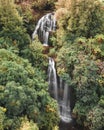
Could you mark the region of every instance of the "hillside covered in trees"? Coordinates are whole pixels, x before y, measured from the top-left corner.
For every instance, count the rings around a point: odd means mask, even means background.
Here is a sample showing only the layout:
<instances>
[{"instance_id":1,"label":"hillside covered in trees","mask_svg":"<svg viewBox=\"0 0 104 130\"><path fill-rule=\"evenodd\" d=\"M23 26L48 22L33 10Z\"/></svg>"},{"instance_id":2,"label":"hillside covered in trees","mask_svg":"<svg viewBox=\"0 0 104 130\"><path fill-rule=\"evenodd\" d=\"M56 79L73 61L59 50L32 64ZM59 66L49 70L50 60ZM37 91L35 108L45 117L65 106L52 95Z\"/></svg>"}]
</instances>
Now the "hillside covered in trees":
<instances>
[{"instance_id":1,"label":"hillside covered in trees","mask_svg":"<svg viewBox=\"0 0 104 130\"><path fill-rule=\"evenodd\" d=\"M71 109L71 113L72 117L80 127L84 130L104 130L104 2L101 0L33 0L0 0L0 130L58 130L58 126L60 121L58 110L58 105L55 99L50 96L48 89L47 75L48 61L48 57L51 57L55 60L56 64L57 75L63 79L73 90L74 104ZM49 39L49 45L48 50L44 47L37 37L33 42L31 37L36 25L36 24L41 17L50 12L55 12L55 16L57 21L57 27L56 31L51 33Z\"/></svg>"}]
</instances>

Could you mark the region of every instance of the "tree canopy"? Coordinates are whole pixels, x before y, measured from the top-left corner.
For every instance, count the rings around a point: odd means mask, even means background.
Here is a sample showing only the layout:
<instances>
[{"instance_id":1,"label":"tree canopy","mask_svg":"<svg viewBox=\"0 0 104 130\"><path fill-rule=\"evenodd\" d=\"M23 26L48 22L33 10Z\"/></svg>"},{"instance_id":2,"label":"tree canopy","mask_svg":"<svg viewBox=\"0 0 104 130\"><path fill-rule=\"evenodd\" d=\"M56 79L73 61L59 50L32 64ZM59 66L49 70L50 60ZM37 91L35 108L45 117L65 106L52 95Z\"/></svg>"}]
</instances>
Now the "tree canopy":
<instances>
[{"instance_id":1,"label":"tree canopy","mask_svg":"<svg viewBox=\"0 0 104 130\"><path fill-rule=\"evenodd\" d=\"M69 85L73 90L73 94L75 99L73 108L71 109L72 117L76 119L77 124L85 129L90 130L103 130L104 128L104 60L104 2L100 0L44 0L0 0L0 130L24 130L22 129L31 130L58 130L59 119L58 106L56 100L51 97L48 91L47 73L48 63L48 56L54 58L56 63L57 75ZM31 35L39 18L43 16L43 15L53 11L55 12L55 16L57 20L57 30L51 34L49 40L51 47L48 47L47 54L44 54L44 49L41 43L37 38L33 41L31 41Z\"/></svg>"}]
</instances>

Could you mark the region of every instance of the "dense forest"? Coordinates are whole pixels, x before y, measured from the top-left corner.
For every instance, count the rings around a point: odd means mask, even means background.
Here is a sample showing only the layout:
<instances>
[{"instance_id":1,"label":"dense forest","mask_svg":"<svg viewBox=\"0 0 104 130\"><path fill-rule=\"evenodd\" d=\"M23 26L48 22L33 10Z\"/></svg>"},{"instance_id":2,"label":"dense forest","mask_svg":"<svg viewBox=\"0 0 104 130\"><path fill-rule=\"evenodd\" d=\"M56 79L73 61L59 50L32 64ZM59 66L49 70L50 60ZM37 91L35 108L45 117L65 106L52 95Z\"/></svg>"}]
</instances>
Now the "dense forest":
<instances>
[{"instance_id":1,"label":"dense forest","mask_svg":"<svg viewBox=\"0 0 104 130\"><path fill-rule=\"evenodd\" d=\"M77 124L81 126L85 130L104 130L104 2L101 0L0 0L0 130L58 130L58 127L60 120L58 112L58 105L55 99L52 98L48 90L47 74L48 62L48 57L52 57L55 61L56 65L57 75L60 77L72 88L74 97L74 104L71 110L72 119L73 117ZM33 42L31 37L36 25L36 24L41 17L50 12L55 12L57 23L57 27L56 31L51 33L49 39L49 47L43 47L42 43L41 43L37 37Z\"/></svg>"}]
</instances>

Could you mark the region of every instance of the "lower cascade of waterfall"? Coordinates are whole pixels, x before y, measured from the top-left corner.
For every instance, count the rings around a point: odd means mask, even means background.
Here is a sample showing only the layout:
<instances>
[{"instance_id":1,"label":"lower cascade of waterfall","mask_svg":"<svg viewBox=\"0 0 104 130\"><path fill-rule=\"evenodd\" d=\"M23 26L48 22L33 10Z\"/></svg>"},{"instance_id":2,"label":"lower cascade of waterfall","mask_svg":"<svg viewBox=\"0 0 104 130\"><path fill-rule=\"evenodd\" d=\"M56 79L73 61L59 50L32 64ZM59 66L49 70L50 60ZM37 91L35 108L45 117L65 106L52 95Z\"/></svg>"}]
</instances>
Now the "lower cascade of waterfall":
<instances>
[{"instance_id":1,"label":"lower cascade of waterfall","mask_svg":"<svg viewBox=\"0 0 104 130\"><path fill-rule=\"evenodd\" d=\"M68 123L69 121L70 123L72 119L70 113L71 110L70 105L70 88L67 83L65 83L60 77L59 82L59 84L58 84L56 71L55 67L55 63L53 59L51 58L49 58L49 61L48 74L49 90L50 93L53 98L57 100L59 108L59 113L61 120Z\"/></svg>"}]
</instances>

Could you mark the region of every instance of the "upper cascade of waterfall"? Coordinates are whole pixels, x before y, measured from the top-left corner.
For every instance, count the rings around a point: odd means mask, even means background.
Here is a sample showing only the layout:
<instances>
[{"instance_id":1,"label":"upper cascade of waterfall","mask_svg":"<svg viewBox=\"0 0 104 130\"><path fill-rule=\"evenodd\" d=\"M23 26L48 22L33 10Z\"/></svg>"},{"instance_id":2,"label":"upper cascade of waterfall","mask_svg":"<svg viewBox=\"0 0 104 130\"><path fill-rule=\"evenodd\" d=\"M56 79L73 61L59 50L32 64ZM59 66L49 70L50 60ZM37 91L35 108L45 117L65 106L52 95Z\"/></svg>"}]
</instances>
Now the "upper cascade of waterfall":
<instances>
[{"instance_id":1,"label":"upper cascade of waterfall","mask_svg":"<svg viewBox=\"0 0 104 130\"><path fill-rule=\"evenodd\" d=\"M50 13L49 13L45 15L41 18L39 20L32 35L32 40L34 40L36 35L38 35L39 40L41 41L43 45L48 46L49 45L48 41L49 37L49 33L56 30L56 19L54 13L54 12Z\"/></svg>"}]
</instances>

